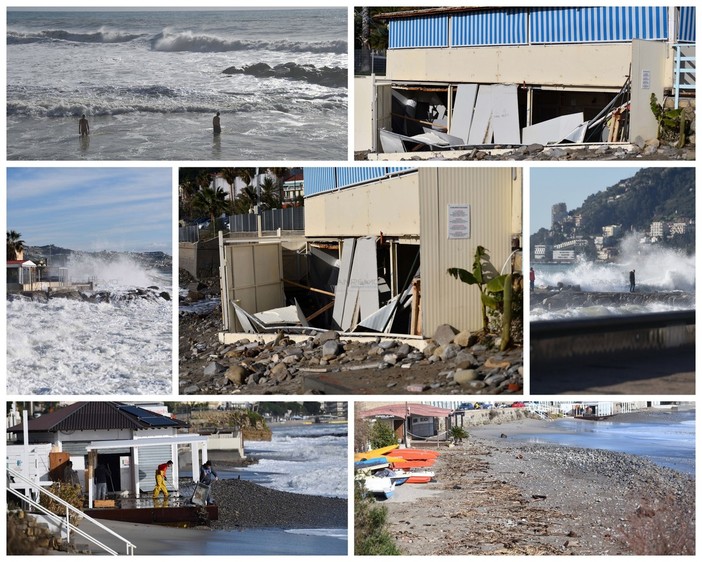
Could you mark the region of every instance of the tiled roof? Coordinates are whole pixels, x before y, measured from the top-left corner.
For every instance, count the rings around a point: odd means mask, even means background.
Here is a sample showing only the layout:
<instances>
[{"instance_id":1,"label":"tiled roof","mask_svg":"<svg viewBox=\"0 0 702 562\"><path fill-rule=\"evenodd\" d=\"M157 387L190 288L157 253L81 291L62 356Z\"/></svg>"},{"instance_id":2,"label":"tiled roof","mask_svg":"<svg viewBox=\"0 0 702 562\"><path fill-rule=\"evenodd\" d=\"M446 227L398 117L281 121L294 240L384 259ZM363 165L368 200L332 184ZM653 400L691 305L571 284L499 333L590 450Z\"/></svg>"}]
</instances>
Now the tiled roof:
<instances>
[{"instance_id":1,"label":"tiled roof","mask_svg":"<svg viewBox=\"0 0 702 562\"><path fill-rule=\"evenodd\" d=\"M51 432L81 430L121 429L140 429L170 427L189 427L186 423L147 410L139 407L117 402L77 402L48 414L28 420L29 432ZM23 431L22 423L8 429L8 432L19 432Z\"/></svg>"}]
</instances>

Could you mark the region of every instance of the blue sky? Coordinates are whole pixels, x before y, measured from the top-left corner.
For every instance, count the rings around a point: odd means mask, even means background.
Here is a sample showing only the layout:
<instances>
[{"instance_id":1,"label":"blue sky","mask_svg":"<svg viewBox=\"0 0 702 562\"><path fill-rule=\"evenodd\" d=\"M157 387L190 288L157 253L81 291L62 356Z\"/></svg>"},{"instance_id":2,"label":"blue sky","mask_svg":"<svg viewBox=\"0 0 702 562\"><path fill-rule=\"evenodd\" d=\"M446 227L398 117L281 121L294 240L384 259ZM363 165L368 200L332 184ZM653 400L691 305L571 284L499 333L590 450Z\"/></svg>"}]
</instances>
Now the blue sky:
<instances>
[{"instance_id":1,"label":"blue sky","mask_svg":"<svg viewBox=\"0 0 702 562\"><path fill-rule=\"evenodd\" d=\"M7 168L7 229L18 231L26 245L40 246L50 244L75 250L92 251L110 250L117 251L162 251L172 256L172 168L114 168L94 167L72 168L13 168Z\"/></svg>"},{"instance_id":2,"label":"blue sky","mask_svg":"<svg viewBox=\"0 0 702 562\"><path fill-rule=\"evenodd\" d=\"M551 206L556 203L565 202L569 211L579 207L588 196L603 190L615 184L622 179L634 176L642 167L575 167L570 166L556 168L532 167L530 173L530 233L535 233L541 228L551 228Z\"/></svg>"}]
</instances>

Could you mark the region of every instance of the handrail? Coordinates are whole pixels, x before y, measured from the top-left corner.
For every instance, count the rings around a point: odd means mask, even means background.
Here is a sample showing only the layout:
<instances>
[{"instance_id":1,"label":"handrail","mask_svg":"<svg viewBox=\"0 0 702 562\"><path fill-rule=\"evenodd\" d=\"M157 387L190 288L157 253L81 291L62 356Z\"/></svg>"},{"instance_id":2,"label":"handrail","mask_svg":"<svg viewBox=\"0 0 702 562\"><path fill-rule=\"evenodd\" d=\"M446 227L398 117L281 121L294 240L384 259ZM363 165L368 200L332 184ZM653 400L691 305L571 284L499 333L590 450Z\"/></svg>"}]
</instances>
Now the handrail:
<instances>
[{"instance_id":1,"label":"handrail","mask_svg":"<svg viewBox=\"0 0 702 562\"><path fill-rule=\"evenodd\" d=\"M682 63L687 62L696 62L696 56L682 56L682 47L687 45L675 44L674 43L673 48L675 52L674 101L674 109L678 109L679 107L680 90L686 89L689 90L696 90L696 68L689 68L687 67L683 68ZM681 84L681 75L683 74L692 75L695 83L691 84Z\"/></svg>"},{"instance_id":2,"label":"handrail","mask_svg":"<svg viewBox=\"0 0 702 562\"><path fill-rule=\"evenodd\" d=\"M74 512L108 533L125 543L127 555L134 555L135 545L95 519L87 515L83 512L51 492L43 488L36 482L30 479L18 472L8 467L7 472L15 481L19 480L38 490L66 508L66 516L65 520L66 524L67 537L70 541L70 532L71 530L113 555L118 555L118 552L107 546L74 525L70 523L69 512ZM31 498L8 486L8 490L16 496L26 501L31 505L50 516L60 519L63 524L63 518L47 509Z\"/></svg>"}]
</instances>

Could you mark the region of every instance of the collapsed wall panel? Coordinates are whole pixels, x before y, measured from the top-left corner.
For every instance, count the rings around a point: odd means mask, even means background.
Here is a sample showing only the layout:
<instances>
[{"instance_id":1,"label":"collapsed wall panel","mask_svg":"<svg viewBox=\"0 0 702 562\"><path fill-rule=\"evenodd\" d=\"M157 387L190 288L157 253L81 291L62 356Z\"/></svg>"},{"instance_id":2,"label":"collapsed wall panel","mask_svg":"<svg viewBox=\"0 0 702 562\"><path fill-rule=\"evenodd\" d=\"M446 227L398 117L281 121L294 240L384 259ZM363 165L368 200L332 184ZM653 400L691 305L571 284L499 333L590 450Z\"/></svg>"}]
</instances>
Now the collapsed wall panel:
<instances>
[{"instance_id":1,"label":"collapsed wall panel","mask_svg":"<svg viewBox=\"0 0 702 562\"><path fill-rule=\"evenodd\" d=\"M461 84L457 86L457 91L453 106L453 111L449 133L450 135L461 138L463 142L467 144L473 118L473 111L478 89L478 84Z\"/></svg>"},{"instance_id":2,"label":"collapsed wall panel","mask_svg":"<svg viewBox=\"0 0 702 562\"><path fill-rule=\"evenodd\" d=\"M544 144L558 142L564 139L583 123L584 119L584 114L581 112L567 115L545 121L523 128L522 133L523 144L529 144L535 143Z\"/></svg>"},{"instance_id":3,"label":"collapsed wall panel","mask_svg":"<svg viewBox=\"0 0 702 562\"><path fill-rule=\"evenodd\" d=\"M492 112L491 121L493 129L494 138L494 142L498 144L520 144L519 111L517 95L517 86L513 84L496 84L492 86Z\"/></svg>"},{"instance_id":4,"label":"collapsed wall panel","mask_svg":"<svg viewBox=\"0 0 702 562\"><path fill-rule=\"evenodd\" d=\"M478 90L474 113L468 139L468 144L475 145L485 144L489 142L488 135L491 131L492 99L492 86L488 85L481 85Z\"/></svg>"}]
</instances>

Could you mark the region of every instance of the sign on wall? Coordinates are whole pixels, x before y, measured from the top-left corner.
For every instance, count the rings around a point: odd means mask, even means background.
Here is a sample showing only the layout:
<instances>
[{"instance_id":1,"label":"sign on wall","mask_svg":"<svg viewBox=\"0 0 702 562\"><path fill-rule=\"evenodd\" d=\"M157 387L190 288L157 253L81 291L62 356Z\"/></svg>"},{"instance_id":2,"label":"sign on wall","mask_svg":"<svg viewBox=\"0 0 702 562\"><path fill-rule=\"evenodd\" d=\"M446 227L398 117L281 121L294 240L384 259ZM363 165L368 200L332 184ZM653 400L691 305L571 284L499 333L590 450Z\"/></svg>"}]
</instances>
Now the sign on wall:
<instances>
[{"instance_id":1,"label":"sign on wall","mask_svg":"<svg viewBox=\"0 0 702 562\"><path fill-rule=\"evenodd\" d=\"M470 205L466 204L448 204L448 211L447 221L448 229L448 239L470 239Z\"/></svg>"}]
</instances>

